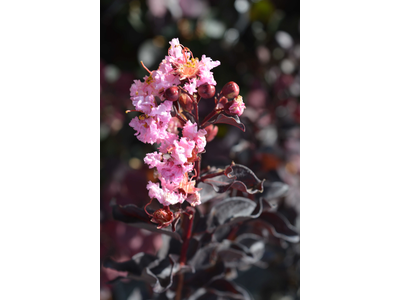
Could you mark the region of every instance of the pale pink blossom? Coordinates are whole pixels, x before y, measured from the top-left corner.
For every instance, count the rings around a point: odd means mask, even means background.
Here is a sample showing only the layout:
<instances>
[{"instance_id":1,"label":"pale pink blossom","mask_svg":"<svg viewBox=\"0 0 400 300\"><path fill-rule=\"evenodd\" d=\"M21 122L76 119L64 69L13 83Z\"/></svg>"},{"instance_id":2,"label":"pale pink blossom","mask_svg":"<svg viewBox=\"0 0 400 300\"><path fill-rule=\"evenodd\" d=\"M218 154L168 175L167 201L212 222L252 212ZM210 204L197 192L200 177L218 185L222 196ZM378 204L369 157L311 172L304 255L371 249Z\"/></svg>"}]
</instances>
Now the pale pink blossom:
<instances>
[{"instance_id":1,"label":"pale pink blossom","mask_svg":"<svg viewBox=\"0 0 400 300\"><path fill-rule=\"evenodd\" d=\"M166 136L164 139L160 140L161 146L160 144L159 151L162 153L171 153L171 152L173 148L174 141L179 139L179 137L178 135L173 133L167 132Z\"/></svg>"},{"instance_id":2,"label":"pale pink blossom","mask_svg":"<svg viewBox=\"0 0 400 300\"><path fill-rule=\"evenodd\" d=\"M183 58L183 55L181 46L178 38L175 38L171 40L170 45L171 45L168 51L168 53L171 57L176 58Z\"/></svg>"},{"instance_id":3,"label":"pale pink blossom","mask_svg":"<svg viewBox=\"0 0 400 300\"><path fill-rule=\"evenodd\" d=\"M163 154L156 152L152 152L154 153L147 153L145 159L144 157L144 162L151 168L157 167L160 163L161 165L162 155Z\"/></svg>"},{"instance_id":4,"label":"pale pink blossom","mask_svg":"<svg viewBox=\"0 0 400 300\"><path fill-rule=\"evenodd\" d=\"M229 112L232 114L234 114L240 116L242 115L245 108L246 108L243 102L242 95L241 97L240 95L233 99L233 102L229 108Z\"/></svg>"},{"instance_id":5,"label":"pale pink blossom","mask_svg":"<svg viewBox=\"0 0 400 300\"><path fill-rule=\"evenodd\" d=\"M172 116L168 115L156 117L141 115L142 116L133 118L129 124L132 127L138 132L134 133L141 142L153 144L167 137L168 132L166 131L170 117Z\"/></svg>"},{"instance_id":6,"label":"pale pink blossom","mask_svg":"<svg viewBox=\"0 0 400 300\"><path fill-rule=\"evenodd\" d=\"M189 195L186 199L186 201L188 201L191 205L192 206L196 206L201 204L200 197L201 199L199 192L195 191L197 192L190 194Z\"/></svg>"},{"instance_id":7,"label":"pale pink blossom","mask_svg":"<svg viewBox=\"0 0 400 300\"><path fill-rule=\"evenodd\" d=\"M166 160L168 161L163 162L157 166L157 170L159 174L159 177L163 177L166 181L171 182L175 184L179 184L182 180L185 174L186 173L193 170L193 164L176 165L173 161L169 160Z\"/></svg>"},{"instance_id":8,"label":"pale pink blossom","mask_svg":"<svg viewBox=\"0 0 400 300\"><path fill-rule=\"evenodd\" d=\"M208 132L204 129L199 130L197 129L197 125L196 123L194 124L189 120L184 126L182 131L183 137L187 137L187 138L195 141L199 152L205 151L204 150L206 144L206 140L205 136Z\"/></svg>"},{"instance_id":9,"label":"pale pink blossom","mask_svg":"<svg viewBox=\"0 0 400 300\"><path fill-rule=\"evenodd\" d=\"M131 98L132 100L132 104L134 105L135 109L142 112L146 114L149 114L156 105L155 100L153 95L145 96L139 95L141 96L135 96Z\"/></svg>"},{"instance_id":10,"label":"pale pink blossom","mask_svg":"<svg viewBox=\"0 0 400 300\"><path fill-rule=\"evenodd\" d=\"M171 155L174 159L174 163L181 165L187 162L187 159L191 157L192 156L192 152L195 146L195 142L187 139L185 138L181 138L179 142L176 139L174 142L174 147L171 153Z\"/></svg>"},{"instance_id":11,"label":"pale pink blossom","mask_svg":"<svg viewBox=\"0 0 400 300\"><path fill-rule=\"evenodd\" d=\"M149 196L152 198L156 198L162 205L166 206L173 205L177 203L181 203L185 200L182 195L173 191L169 190L165 188L160 188L159 183L154 183L150 181L149 180L147 187L149 191Z\"/></svg>"},{"instance_id":12,"label":"pale pink blossom","mask_svg":"<svg viewBox=\"0 0 400 300\"><path fill-rule=\"evenodd\" d=\"M209 71L211 70L211 69L220 65L220 61L213 61L209 58L202 54L202 58L198 66L199 70L198 75L199 78L197 82L197 87L205 83L207 83L211 85L216 85L216 81L214 80L213 73Z\"/></svg>"},{"instance_id":13,"label":"pale pink blossom","mask_svg":"<svg viewBox=\"0 0 400 300\"><path fill-rule=\"evenodd\" d=\"M196 82L197 82L196 78L192 78L194 79L189 80L189 82L184 85L184 88L188 93L192 95L197 92L196 86Z\"/></svg>"}]
</instances>

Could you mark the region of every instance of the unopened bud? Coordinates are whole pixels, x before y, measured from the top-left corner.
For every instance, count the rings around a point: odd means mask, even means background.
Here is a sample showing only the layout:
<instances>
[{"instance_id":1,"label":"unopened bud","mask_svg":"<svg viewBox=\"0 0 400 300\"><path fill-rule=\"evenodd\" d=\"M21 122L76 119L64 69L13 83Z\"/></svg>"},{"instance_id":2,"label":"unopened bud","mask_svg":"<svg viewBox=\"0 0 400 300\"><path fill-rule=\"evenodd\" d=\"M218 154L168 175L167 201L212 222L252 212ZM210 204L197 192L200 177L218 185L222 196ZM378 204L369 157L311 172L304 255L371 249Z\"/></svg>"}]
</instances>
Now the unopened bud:
<instances>
[{"instance_id":1,"label":"unopened bud","mask_svg":"<svg viewBox=\"0 0 400 300\"><path fill-rule=\"evenodd\" d=\"M185 93L181 93L179 96L179 102L182 108L187 111L191 112L193 109L193 100L191 96Z\"/></svg>"},{"instance_id":2,"label":"unopened bud","mask_svg":"<svg viewBox=\"0 0 400 300\"><path fill-rule=\"evenodd\" d=\"M200 96L201 97L206 99L211 98L215 95L215 86L211 85L207 83L202 85L197 89Z\"/></svg>"},{"instance_id":3,"label":"unopened bud","mask_svg":"<svg viewBox=\"0 0 400 300\"><path fill-rule=\"evenodd\" d=\"M222 89L221 94L228 98L234 98L238 96L240 91L239 87L235 82L231 81L227 83L226 83Z\"/></svg>"},{"instance_id":4,"label":"unopened bud","mask_svg":"<svg viewBox=\"0 0 400 300\"><path fill-rule=\"evenodd\" d=\"M179 91L178 87L174 86L173 86L169 88L164 92L164 96L167 100L172 101L177 101L179 97Z\"/></svg>"}]
</instances>

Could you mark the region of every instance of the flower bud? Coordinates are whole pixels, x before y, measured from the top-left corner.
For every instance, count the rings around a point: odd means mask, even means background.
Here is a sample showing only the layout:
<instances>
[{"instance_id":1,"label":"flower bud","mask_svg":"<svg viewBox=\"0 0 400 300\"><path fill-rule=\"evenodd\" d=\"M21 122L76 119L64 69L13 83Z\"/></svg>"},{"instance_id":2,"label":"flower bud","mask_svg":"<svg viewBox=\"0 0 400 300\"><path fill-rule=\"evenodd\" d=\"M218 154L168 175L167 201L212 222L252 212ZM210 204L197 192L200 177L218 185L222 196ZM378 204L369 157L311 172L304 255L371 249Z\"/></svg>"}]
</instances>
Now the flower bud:
<instances>
[{"instance_id":1,"label":"flower bud","mask_svg":"<svg viewBox=\"0 0 400 300\"><path fill-rule=\"evenodd\" d=\"M193 109L193 101L192 97L188 94L184 93L181 93L179 96L179 102L182 108L187 111L191 112Z\"/></svg>"},{"instance_id":2,"label":"flower bud","mask_svg":"<svg viewBox=\"0 0 400 300\"><path fill-rule=\"evenodd\" d=\"M197 90L200 96L201 97L206 99L211 98L215 95L215 86L211 85L207 83L202 85L201 85Z\"/></svg>"},{"instance_id":3,"label":"flower bud","mask_svg":"<svg viewBox=\"0 0 400 300\"><path fill-rule=\"evenodd\" d=\"M169 88L164 92L164 96L167 100L172 101L177 101L179 97L179 91L178 87L174 86L173 86Z\"/></svg>"},{"instance_id":4,"label":"flower bud","mask_svg":"<svg viewBox=\"0 0 400 300\"><path fill-rule=\"evenodd\" d=\"M239 87L235 82L231 81L227 83L226 83L222 89L221 94L225 96L227 98L234 98L238 96L240 91Z\"/></svg>"}]
</instances>

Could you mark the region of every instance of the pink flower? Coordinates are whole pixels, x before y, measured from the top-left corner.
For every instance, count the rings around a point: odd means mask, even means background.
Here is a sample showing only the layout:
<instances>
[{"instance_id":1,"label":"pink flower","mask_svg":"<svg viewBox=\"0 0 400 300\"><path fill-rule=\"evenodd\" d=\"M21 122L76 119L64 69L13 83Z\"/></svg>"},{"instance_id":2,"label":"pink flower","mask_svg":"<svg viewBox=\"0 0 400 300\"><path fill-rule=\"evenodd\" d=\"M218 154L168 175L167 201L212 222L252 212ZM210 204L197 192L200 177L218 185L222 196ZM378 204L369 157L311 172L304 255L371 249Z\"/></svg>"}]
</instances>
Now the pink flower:
<instances>
[{"instance_id":1,"label":"pink flower","mask_svg":"<svg viewBox=\"0 0 400 300\"><path fill-rule=\"evenodd\" d=\"M132 99L132 103L135 107L135 109L142 112L146 114L149 114L152 110L152 108L156 107L156 105L155 100L153 95L147 96L143 96L139 95L141 96L135 96L130 99Z\"/></svg>"},{"instance_id":2,"label":"pink flower","mask_svg":"<svg viewBox=\"0 0 400 300\"><path fill-rule=\"evenodd\" d=\"M185 174L186 173L193 170L193 164L176 165L173 161L169 160L165 161L167 162L163 162L157 166L157 170L160 178L164 178L166 182L171 182L175 184L179 184L182 180Z\"/></svg>"},{"instance_id":3,"label":"pink flower","mask_svg":"<svg viewBox=\"0 0 400 300\"><path fill-rule=\"evenodd\" d=\"M197 130L197 124L193 124L190 120L184 125L182 132L183 136L195 141L198 149L198 152L203 152L206 144L206 140L205 136L207 133L207 131L203 129L199 130Z\"/></svg>"},{"instance_id":4,"label":"pink flower","mask_svg":"<svg viewBox=\"0 0 400 300\"><path fill-rule=\"evenodd\" d=\"M197 92L196 86L196 82L197 82L196 78L191 79L193 80L189 80L189 82L184 85L184 89L190 94L193 95L193 93Z\"/></svg>"},{"instance_id":5,"label":"pink flower","mask_svg":"<svg viewBox=\"0 0 400 300\"><path fill-rule=\"evenodd\" d=\"M129 124L132 127L137 131L135 135L136 135L139 140L145 143L153 144L167 137L168 132L166 131L170 117L170 115L166 115L162 116L154 117L143 115L133 118Z\"/></svg>"},{"instance_id":6,"label":"pink flower","mask_svg":"<svg viewBox=\"0 0 400 300\"><path fill-rule=\"evenodd\" d=\"M165 188L160 188L159 183L154 183L150 181L149 180L147 187L149 191L149 196L152 198L156 198L162 205L166 206L173 205L177 203L182 203L184 200L183 196L180 194Z\"/></svg>"},{"instance_id":7,"label":"pink flower","mask_svg":"<svg viewBox=\"0 0 400 300\"><path fill-rule=\"evenodd\" d=\"M160 163L161 165L162 155L163 154L156 152L152 152L154 153L147 153L145 159L144 157L144 162L151 168L157 167Z\"/></svg>"},{"instance_id":8,"label":"pink flower","mask_svg":"<svg viewBox=\"0 0 400 300\"><path fill-rule=\"evenodd\" d=\"M167 132L167 133L166 137L162 140L160 140L161 144L159 148L159 151L162 153L171 153L171 152L173 148L174 141L179 139L179 137L178 135L173 133Z\"/></svg>"},{"instance_id":9,"label":"pink flower","mask_svg":"<svg viewBox=\"0 0 400 300\"><path fill-rule=\"evenodd\" d=\"M199 71L198 76L199 74L199 79L197 82L197 87L205 83L207 83L211 85L216 85L216 81L214 79L213 74L210 70L215 67L220 65L220 61L213 61L209 58L204 55L202 55L202 59L199 63Z\"/></svg>"},{"instance_id":10,"label":"pink flower","mask_svg":"<svg viewBox=\"0 0 400 300\"><path fill-rule=\"evenodd\" d=\"M196 206L201 204L200 197L201 199L199 192L196 191L195 193L189 195L186 200L187 201L192 205L190 206Z\"/></svg>"},{"instance_id":11,"label":"pink flower","mask_svg":"<svg viewBox=\"0 0 400 300\"><path fill-rule=\"evenodd\" d=\"M219 65L220 61L215 61L203 55L201 60L194 58L191 52L180 44L179 39L171 39L168 54L160 64L157 70L151 71L146 69L150 74L144 77L144 81L135 80L130 89L131 99L136 111L142 112L143 114L131 120L129 125L136 130L135 134L140 141L151 144L160 143L158 151L145 155L144 162L151 168L156 168L161 184L149 182L147 186L150 198L155 198L165 206L182 202L186 200L194 206L200 204L200 195L195 187L195 181L188 179L188 172L192 171L194 167L193 161L197 159L197 153L204 151L207 131L203 129L198 130L198 125L187 121L182 130L182 137L179 136L178 127L183 127L177 118L172 118L171 113L173 102L165 99L164 91L173 86L183 87L189 94L193 95L199 86L206 83L216 85L213 74L210 70ZM239 99L234 99L237 101L232 104L232 111L242 114L244 107L243 102ZM157 105L156 96L163 100L161 104Z\"/></svg>"},{"instance_id":12,"label":"pink flower","mask_svg":"<svg viewBox=\"0 0 400 300\"><path fill-rule=\"evenodd\" d=\"M138 96L142 96L144 95L143 88L144 83L143 83L139 80L134 80L134 85L133 83L130 89L130 95L131 97Z\"/></svg>"},{"instance_id":13,"label":"pink flower","mask_svg":"<svg viewBox=\"0 0 400 300\"><path fill-rule=\"evenodd\" d=\"M145 143L149 143L152 144L156 142L159 138L156 121L152 118L148 118L142 117L143 115L139 117L141 118L136 117L132 119L129 125L137 131L135 134L139 140Z\"/></svg>"},{"instance_id":14,"label":"pink flower","mask_svg":"<svg viewBox=\"0 0 400 300\"><path fill-rule=\"evenodd\" d=\"M192 152L195 146L195 142L189 140L185 138L181 138L179 142L178 143L176 139L174 142L174 147L171 153L171 155L174 159L176 164L182 165L182 164L186 163L188 158L192 157Z\"/></svg>"},{"instance_id":15,"label":"pink flower","mask_svg":"<svg viewBox=\"0 0 400 300\"><path fill-rule=\"evenodd\" d=\"M171 45L168 51L168 53L171 57L176 58L183 58L183 55L181 46L178 38L175 38L171 40L170 45Z\"/></svg>"},{"instance_id":16,"label":"pink flower","mask_svg":"<svg viewBox=\"0 0 400 300\"><path fill-rule=\"evenodd\" d=\"M229 108L229 112L232 114L240 116L242 115L245 108L246 108L243 102L242 95L241 97L240 95L233 99L233 102Z\"/></svg>"}]
</instances>

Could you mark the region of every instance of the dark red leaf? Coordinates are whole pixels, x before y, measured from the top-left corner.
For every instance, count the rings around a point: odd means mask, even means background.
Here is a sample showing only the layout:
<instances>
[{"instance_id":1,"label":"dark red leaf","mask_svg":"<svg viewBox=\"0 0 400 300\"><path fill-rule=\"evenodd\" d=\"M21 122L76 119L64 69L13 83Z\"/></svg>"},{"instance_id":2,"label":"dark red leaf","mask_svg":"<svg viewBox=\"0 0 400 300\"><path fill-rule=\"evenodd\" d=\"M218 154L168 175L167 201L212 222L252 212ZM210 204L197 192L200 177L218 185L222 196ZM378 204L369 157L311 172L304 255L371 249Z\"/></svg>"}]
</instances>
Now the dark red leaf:
<instances>
[{"instance_id":1,"label":"dark red leaf","mask_svg":"<svg viewBox=\"0 0 400 300\"><path fill-rule=\"evenodd\" d=\"M220 226L231 224L257 218L261 214L263 206L260 198L258 203L243 197L232 197L224 200L215 205L211 210L209 214L207 222L208 230L212 231Z\"/></svg>"},{"instance_id":2,"label":"dark red leaf","mask_svg":"<svg viewBox=\"0 0 400 300\"><path fill-rule=\"evenodd\" d=\"M278 238L282 239L289 242L296 243L300 240L298 231L284 216L277 212L264 211L260 216L258 220L262 220L269 230L271 234Z\"/></svg>"},{"instance_id":3,"label":"dark red leaf","mask_svg":"<svg viewBox=\"0 0 400 300\"><path fill-rule=\"evenodd\" d=\"M132 204L123 206L117 205L112 206L113 210L112 213L115 220L123 222L128 224L131 226L148 230L157 233L165 234L170 236L182 242L181 236L176 232L172 232L170 227L162 229L157 229L157 225L150 221L151 218L145 213L144 209L140 208Z\"/></svg>"},{"instance_id":4,"label":"dark red leaf","mask_svg":"<svg viewBox=\"0 0 400 300\"><path fill-rule=\"evenodd\" d=\"M177 266L179 257L175 255L170 255L164 259L160 259L156 256L144 253L137 253L131 260L123 262L116 262L111 259L106 260L103 265L104 267L113 269L119 271L124 271L128 272L127 278L143 281L150 284L153 288L153 291L157 293L161 293L167 290L171 286L174 273L173 271L178 269L175 267ZM169 274L169 277L164 275ZM125 277L118 277L121 279Z\"/></svg>"},{"instance_id":5,"label":"dark red leaf","mask_svg":"<svg viewBox=\"0 0 400 300\"><path fill-rule=\"evenodd\" d=\"M225 279L217 279L209 284L207 287L208 290L211 289L213 290L215 294L221 297L230 299L237 299L248 300L252 299L246 290L245 290L232 282L228 281Z\"/></svg>"},{"instance_id":6,"label":"dark red leaf","mask_svg":"<svg viewBox=\"0 0 400 300\"><path fill-rule=\"evenodd\" d=\"M226 124L234 126L240 129L244 132L245 132L245 127L243 123L242 123L237 115L233 116L229 116L224 114L225 113L221 113L214 117L206 123L215 124Z\"/></svg>"},{"instance_id":7,"label":"dark red leaf","mask_svg":"<svg viewBox=\"0 0 400 300\"><path fill-rule=\"evenodd\" d=\"M248 168L242 165L236 164L227 167L224 172L224 175L220 175L210 178L204 179L204 182L209 184L213 186L214 190L219 193L226 192L228 189L233 188L250 194L254 194L259 192L263 192L263 184L264 180L262 181ZM214 174L205 174L209 177ZM217 175L221 172L216 172Z\"/></svg>"}]
</instances>

